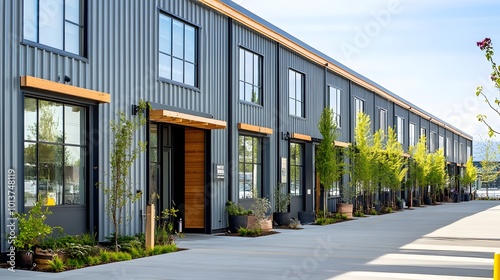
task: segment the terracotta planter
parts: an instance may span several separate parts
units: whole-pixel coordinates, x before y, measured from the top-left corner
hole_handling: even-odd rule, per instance
[[[353,204],[340,203],[338,204],[337,205],[337,211],[342,214],[346,214],[348,219],[352,219],[353,217]]]
[[[50,268],[49,261],[52,261],[55,256],[59,255],[51,250],[48,250],[37,248],[36,247],[34,257],[34,261],[39,269],[46,269]]]
[[[272,228],[272,219],[267,219],[262,221],[261,222],[260,227],[262,231],[270,231]],[[247,228],[251,229],[255,228],[255,227],[257,223],[257,219],[255,216],[251,215],[249,215],[247,219]]]

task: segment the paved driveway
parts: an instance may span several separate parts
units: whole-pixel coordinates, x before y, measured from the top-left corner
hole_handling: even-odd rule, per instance
[[[157,256],[54,274],[25,271],[10,272],[6,270],[0,270],[0,279],[84,279],[88,280],[107,279],[312,279],[331,279],[335,280],[358,279],[454,279],[458,280],[473,279],[492,279],[493,253],[500,250],[500,201],[473,201],[437,206],[429,206],[386,215],[368,217],[328,226],[304,226],[304,230],[281,230],[279,234],[256,238],[247,238],[189,234],[178,245],[189,250],[161,256]]]

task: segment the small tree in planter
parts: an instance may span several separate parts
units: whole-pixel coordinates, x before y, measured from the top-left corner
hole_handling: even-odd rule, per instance
[[[326,218],[327,206],[327,192],[333,187],[333,183],[339,181],[343,171],[343,165],[341,161],[340,153],[335,146],[335,141],[337,138],[337,125],[333,118],[333,111],[329,108],[324,108],[320,117],[318,124],[319,131],[323,138],[316,150],[316,168],[319,175],[320,182],[324,189],[324,197],[323,210],[324,218]]]
[[[21,267],[31,267],[33,264],[33,251],[36,246],[40,245],[45,238],[52,234],[53,228],[45,223],[48,216],[53,213],[47,208],[49,207],[42,208],[42,198],[40,194],[38,199],[28,213],[15,213],[14,216],[17,219],[19,232],[13,242],[17,253],[16,258]]]
[[[251,207],[251,212],[255,218],[255,222],[249,222],[248,227],[254,230],[259,231],[268,231],[272,229],[272,219],[269,218],[267,214],[270,208],[271,208],[271,204],[267,198],[256,198],[254,203]]]
[[[122,213],[123,209],[128,203],[136,202],[142,194],[133,192],[130,180],[130,168],[141,152],[146,151],[146,143],[141,141],[134,147],[133,142],[134,134],[146,123],[146,119],[143,114],[143,110],[150,108],[150,104],[144,101],[140,101],[138,108],[138,117],[130,121],[123,112],[118,113],[118,120],[110,123],[112,138],[110,157],[110,186],[101,182],[97,184],[103,189],[104,194],[108,196],[108,201],[106,204],[106,212],[114,230],[115,251],[119,250],[118,240],[123,219]]]
[[[276,211],[273,214],[273,219],[275,223],[279,226],[290,226],[291,213],[287,210],[290,203],[291,197],[290,193],[288,193],[286,189],[284,184],[278,183],[275,189],[274,195],[275,201],[275,207]]]

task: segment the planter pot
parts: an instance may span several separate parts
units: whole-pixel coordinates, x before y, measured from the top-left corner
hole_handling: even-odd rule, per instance
[[[46,269],[50,268],[50,266],[48,262],[52,260],[56,256],[58,256],[58,254],[53,252],[52,250],[46,250],[38,248],[36,248],[35,251],[34,257],[34,261],[39,269]]]
[[[421,205],[420,199],[416,198],[414,198],[413,201],[413,207],[420,207]]]
[[[470,193],[464,193],[463,195],[464,199],[462,200],[466,201],[470,201],[470,196],[471,198]]]
[[[347,215],[348,220],[353,218],[353,204],[342,203],[338,203],[340,204],[337,204],[337,210],[339,213]]]
[[[430,197],[425,197],[424,200],[424,204],[428,205],[432,205],[432,201]]]
[[[232,233],[233,233],[237,232],[240,227],[245,228],[247,228],[248,222],[248,217],[250,216],[244,215],[229,215],[228,218],[228,230]]]
[[[32,268],[34,264],[33,259],[33,253],[29,251],[16,251],[15,257],[16,257],[15,261],[16,265],[16,267],[21,268]]]
[[[315,222],[315,212],[313,211],[299,211],[298,213],[298,217],[302,225],[303,224],[311,224]]]
[[[272,229],[273,223],[273,219],[269,218],[271,219],[268,219],[261,221],[261,227],[262,231],[266,232],[267,231],[271,231]]]
[[[291,213],[289,212],[276,212],[274,213],[273,214],[273,219],[279,227],[280,226],[288,226],[290,225]]]

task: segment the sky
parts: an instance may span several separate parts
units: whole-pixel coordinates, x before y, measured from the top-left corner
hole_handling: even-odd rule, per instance
[[[499,93],[490,80],[491,66],[475,43],[487,37],[491,38],[494,46],[498,44],[497,60],[500,64],[500,1],[494,0],[360,0],[233,0],[233,1],[309,45],[375,82],[422,109],[474,137],[474,141],[488,138],[486,126],[478,122],[476,116],[480,114],[487,114],[487,120],[500,130],[500,116],[496,116],[483,100],[475,95],[476,87],[482,85],[490,99],[496,98]]]

